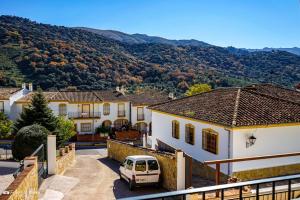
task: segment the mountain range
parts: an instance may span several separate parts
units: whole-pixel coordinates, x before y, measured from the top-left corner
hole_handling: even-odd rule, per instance
[[[22,81],[31,82],[43,89],[59,89],[71,86],[76,86],[80,89],[108,89],[119,85],[123,85],[132,90],[136,87],[153,87],[173,92],[182,93],[191,85],[195,83],[207,83],[214,87],[240,86],[252,83],[269,82],[291,87],[300,82],[300,56],[284,51],[250,51],[233,47],[225,48],[212,45],[196,40],[171,40],[139,34],[131,35],[116,31],[107,31],[84,28],[72,28],[38,23],[25,18],[9,16],[0,16],[0,86],[13,86],[20,85]]]
[[[145,34],[129,34],[118,31],[112,30],[103,30],[90,28],[82,27],[74,27],[77,29],[85,30],[94,33],[98,34],[104,37],[123,42],[131,44],[153,43],[160,44],[165,44],[179,46],[191,46],[206,47],[213,46],[213,45],[200,41],[194,39],[186,40],[170,40],[165,38],[154,36],[149,36]],[[242,48],[239,50],[245,50],[250,52],[263,51],[278,51],[276,50],[289,52],[298,55],[300,55],[300,48],[296,47],[290,48],[274,48],[264,47],[266,48],[258,49],[252,49]]]

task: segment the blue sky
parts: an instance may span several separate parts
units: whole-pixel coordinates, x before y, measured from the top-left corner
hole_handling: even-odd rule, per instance
[[[0,0],[0,14],[22,16],[43,23],[68,26],[82,26],[103,29],[108,29],[117,30],[128,33],[142,33],[150,35],[160,36],[171,39],[195,39],[221,46],[230,46],[250,48],[275,47],[292,47],[296,46],[300,47],[300,0],[47,0],[18,0]]]

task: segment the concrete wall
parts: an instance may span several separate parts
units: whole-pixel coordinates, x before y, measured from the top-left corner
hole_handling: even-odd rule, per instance
[[[253,129],[241,129],[233,131],[233,158],[257,156],[278,154],[296,152],[300,152],[300,147],[299,143],[300,139],[300,126],[284,126],[280,127],[261,128]],[[291,157],[281,158],[262,160],[232,163],[232,168],[233,172],[237,172],[246,170],[250,170],[262,168],[266,168],[278,166],[296,164],[300,164],[300,156],[296,157]],[[247,138],[252,135],[253,135],[257,138],[255,144],[247,148],[246,143]]]
[[[7,192],[8,190],[9,194],[4,194],[0,195],[0,200],[37,200],[38,198],[38,173],[37,158],[35,157],[24,158],[24,164],[28,162],[32,163],[32,164],[24,168],[24,169],[18,176],[9,186],[6,190]]]
[[[176,156],[175,154],[165,153],[160,153],[149,149],[137,147],[135,147],[132,145],[125,143],[120,142],[113,140],[107,140],[108,157],[116,160],[120,162],[123,162],[126,157],[132,155],[148,155],[153,156],[157,158],[161,168],[162,174],[162,186],[167,189],[170,190],[176,190],[178,185],[177,180],[177,163]]]
[[[226,159],[229,157],[229,153],[230,149],[228,145],[228,131],[222,127],[203,123],[196,121],[160,113],[153,111],[152,114],[152,148],[155,149],[155,145],[157,145],[157,139],[171,146],[176,149],[180,149],[184,152],[200,162],[212,160],[222,159]],[[214,154],[209,152],[202,149],[202,129],[206,128],[210,128],[216,131],[219,135],[219,139],[218,154]],[[189,144],[185,142],[185,124],[191,124],[195,126],[195,144],[193,145]],[[178,139],[172,137],[172,120],[177,120],[180,124],[180,138]],[[221,171],[226,174],[228,173],[228,165],[221,165]]]
[[[76,158],[75,155],[75,143],[74,143],[64,148],[68,148],[67,152],[65,149],[64,153],[65,151],[64,155],[57,157],[56,164],[56,174],[63,174],[67,168],[71,166],[74,162]]]

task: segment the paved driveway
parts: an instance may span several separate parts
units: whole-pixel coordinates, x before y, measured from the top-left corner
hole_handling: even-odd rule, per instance
[[[17,169],[19,166],[19,162],[7,161],[0,161],[0,194],[5,190],[14,179],[13,174]]]
[[[64,194],[63,199],[66,200],[74,200],[78,199],[82,200],[87,199],[101,199],[106,200],[115,199],[153,193],[162,192],[165,190],[161,189],[157,189],[154,187],[137,188],[133,191],[129,191],[128,186],[124,181],[119,180],[118,170],[119,166],[117,162],[107,158],[106,155],[106,149],[86,149],[84,150],[77,150],[76,153],[77,155],[75,164],[65,172],[63,176],[56,177],[56,184],[51,184],[57,186],[51,186],[50,189],[60,190],[60,192]],[[66,184],[63,184],[64,180],[64,176],[66,180]],[[59,182],[61,183],[61,186],[58,186]],[[68,189],[68,184],[70,186]]]

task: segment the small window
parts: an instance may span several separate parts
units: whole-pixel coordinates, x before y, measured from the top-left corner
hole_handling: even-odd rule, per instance
[[[131,160],[127,160],[126,169],[131,170],[132,170],[133,166],[133,161]]]
[[[125,104],[123,103],[119,103],[118,106],[118,117],[125,117]]]
[[[195,137],[194,139],[195,135],[194,133],[195,131],[195,127],[191,124],[186,124],[185,129],[185,134],[186,138],[185,136],[186,143],[193,145],[194,145],[195,141]]]
[[[202,148],[207,151],[216,154],[218,154],[218,133],[212,129],[203,129],[202,132]]]
[[[137,162],[136,160],[135,167],[135,171],[144,171],[142,172],[146,171],[146,161],[144,160],[138,160]]]
[[[4,112],[4,102],[2,101],[0,101],[0,112]]]
[[[144,119],[144,108],[142,107],[137,107],[137,121],[143,121]]]
[[[109,115],[110,113],[110,104],[108,103],[104,103],[103,106],[103,115]]]
[[[179,139],[179,134],[180,136],[179,127],[180,129],[179,125],[179,122],[175,120],[173,120],[172,123],[172,137],[175,137],[173,138]]]
[[[91,123],[81,123],[81,132],[91,132],[92,130],[92,128]]]
[[[158,170],[158,164],[156,160],[149,160],[147,161],[148,165],[148,170],[152,171],[153,170]]]
[[[59,115],[61,116],[65,116],[67,113],[67,108],[66,104],[59,104]]]

